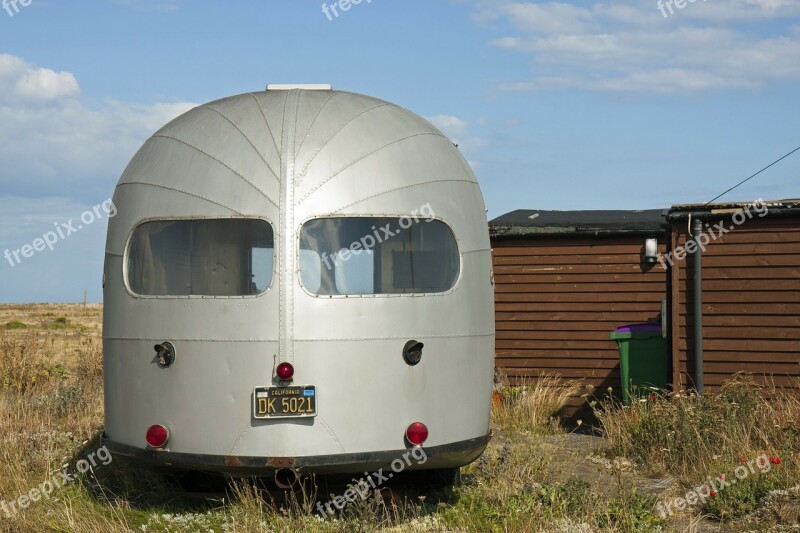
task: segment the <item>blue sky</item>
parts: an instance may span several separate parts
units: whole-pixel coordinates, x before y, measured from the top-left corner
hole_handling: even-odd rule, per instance
[[[199,103],[262,88],[268,83],[330,83],[336,88],[365,93],[398,103],[430,119],[459,144],[481,182],[491,218],[515,209],[640,209],[707,200],[800,144],[800,3],[796,0],[696,0],[681,9],[651,0],[588,2],[538,2],[481,0],[364,0],[331,20],[323,13],[321,0],[82,0],[34,0],[0,11],[0,252],[17,249],[108,199],[126,163],[145,139],[169,119]],[[100,301],[106,216],[96,216],[81,230],[13,266],[0,257],[0,302],[79,301],[87,287],[91,301]],[[723,198],[729,200],[800,198],[800,153]]]

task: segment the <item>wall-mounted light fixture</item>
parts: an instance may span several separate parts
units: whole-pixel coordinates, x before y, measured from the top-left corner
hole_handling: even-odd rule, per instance
[[[652,264],[656,263],[658,256],[658,243],[656,238],[647,238],[645,242],[644,253],[644,259],[647,264]]]

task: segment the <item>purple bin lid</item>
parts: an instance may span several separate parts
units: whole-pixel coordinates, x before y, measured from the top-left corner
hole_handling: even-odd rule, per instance
[[[660,323],[648,322],[650,323],[640,323],[624,325],[617,327],[615,330],[616,333],[643,333],[656,332],[661,333],[662,327]]]

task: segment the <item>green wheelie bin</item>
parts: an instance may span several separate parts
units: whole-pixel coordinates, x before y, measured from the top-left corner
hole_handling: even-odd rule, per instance
[[[650,394],[653,388],[666,389],[669,381],[669,363],[666,339],[662,338],[662,326],[658,323],[643,323],[620,326],[610,334],[610,339],[617,341],[619,349],[623,401],[624,405],[630,405],[631,401]]]

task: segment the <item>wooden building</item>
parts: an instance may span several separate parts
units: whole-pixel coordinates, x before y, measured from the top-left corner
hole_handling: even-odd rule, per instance
[[[586,384],[619,390],[619,358],[616,342],[609,339],[609,333],[622,324],[660,320],[662,305],[667,293],[667,272],[661,265],[645,260],[646,239],[655,239],[661,252],[665,251],[665,221],[662,210],[634,211],[535,211],[519,210],[490,221],[493,249],[496,313],[496,365],[510,378],[533,378],[545,373],[557,374],[565,378],[578,378]]]
[[[694,388],[701,383],[706,390],[716,390],[722,382],[738,372],[752,373],[756,379],[771,382],[780,387],[798,386],[800,375],[800,200],[747,204],[682,205],[673,207],[668,214],[672,266],[670,280],[673,382],[681,389]],[[699,314],[702,319],[701,343],[696,344],[695,276],[698,272],[698,249],[700,254],[701,304]],[[704,247],[686,245],[692,237]],[[702,363],[699,368],[695,354],[702,351]],[[697,249],[680,259],[687,247]],[[696,230],[699,224],[704,237]]]
[[[675,390],[695,389],[714,390],[740,372],[754,375],[756,379],[782,387],[800,387],[800,200],[748,204],[678,205],[668,210],[630,211],[515,211],[491,221],[496,303],[496,365],[510,378],[534,378],[545,373],[578,379],[589,386],[620,388],[618,349],[608,334],[620,325],[638,322],[662,321],[671,356],[671,383]],[[648,260],[644,245],[648,239],[657,239],[658,257]],[[701,300],[696,307],[695,278],[699,274]]]

